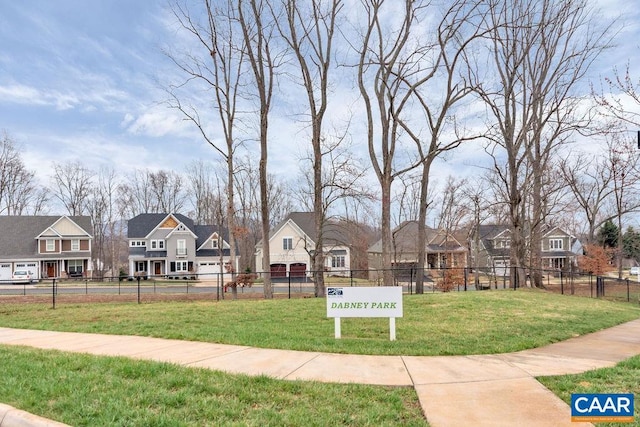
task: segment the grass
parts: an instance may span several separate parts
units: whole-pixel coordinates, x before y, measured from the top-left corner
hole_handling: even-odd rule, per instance
[[[1,372],[0,401],[15,407],[75,426],[291,426],[397,426],[427,426],[413,389],[408,387],[383,387],[283,381],[268,378],[233,375],[202,369],[192,369],[164,363],[128,360],[123,358],[96,357],[15,347],[0,347]]]
[[[604,328],[640,317],[640,306],[542,292],[520,290],[419,295],[404,297],[404,317],[397,320],[397,342],[389,342],[388,319],[343,319],[341,340],[333,339],[333,319],[326,319],[325,299],[259,300],[99,304],[70,304],[62,298],[54,311],[49,304],[1,304],[0,309],[0,326],[7,327],[136,335],[291,349],[349,353],[427,355],[470,354],[509,352],[543,345]],[[172,425],[336,425],[371,426],[426,425],[414,390],[410,388],[327,384],[300,381],[290,382],[186,368],[168,364],[0,346],[0,402],[73,425]],[[568,402],[571,393],[583,391],[640,392],[640,358],[634,358],[615,367],[574,376],[540,378],[542,382]]]
[[[633,393],[635,397],[634,407],[635,413],[635,423],[598,423],[599,426],[618,426],[623,427],[640,426],[640,356],[635,356],[612,367],[590,371],[580,374],[559,376],[541,377],[537,379],[569,405],[572,393]]]
[[[326,303],[324,299],[209,301],[192,302],[84,304],[65,304],[62,297],[54,311],[49,304],[3,304],[0,308],[0,326],[22,328],[146,336],[253,346],[257,347],[360,354],[401,355],[457,355],[502,353],[537,347],[594,331],[640,317],[640,307],[592,299],[571,297],[542,292],[518,290],[514,291],[454,293],[404,296],[404,317],[396,321],[397,341],[389,342],[389,319],[342,318],[342,339],[334,340],[334,320],[326,317]]]

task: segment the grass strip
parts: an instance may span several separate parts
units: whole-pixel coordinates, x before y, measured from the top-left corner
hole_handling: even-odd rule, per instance
[[[83,304],[60,302],[54,310],[45,304],[1,304],[0,309],[0,326],[19,328],[146,336],[196,341],[212,342],[268,348],[356,354],[397,355],[458,355],[503,353],[538,347],[612,326],[640,317],[640,307],[633,304],[559,295],[540,291],[501,291],[416,295],[405,295],[404,300],[404,316],[396,321],[397,341],[389,342],[389,321],[385,318],[360,318],[342,319],[342,339],[334,340],[334,320],[326,317],[326,300],[316,298],[296,299],[178,302]]]
[[[103,357],[12,347],[0,346],[0,376],[0,402],[49,418],[76,426],[286,426],[347,426],[427,426],[414,390],[409,387],[393,387],[329,384],[312,382],[275,380],[263,376],[255,377],[228,374],[202,369],[183,368],[173,364],[131,360],[123,358]]]
[[[619,363],[613,367],[599,369],[579,374],[543,377],[537,378],[540,382],[568,404],[571,405],[571,394],[576,393],[634,393],[634,401],[635,421],[631,423],[597,423],[598,426],[619,427],[625,427],[640,426],[640,355]]]

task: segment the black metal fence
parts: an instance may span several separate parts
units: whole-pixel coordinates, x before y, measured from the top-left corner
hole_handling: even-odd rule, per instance
[[[213,299],[217,300],[233,298],[230,274],[215,274],[201,275],[189,273],[181,276],[164,276],[115,277],[62,279],[58,278],[42,279],[35,283],[14,284],[9,281],[0,281],[0,296],[39,296],[52,299],[54,307],[57,299],[90,295],[108,295],[116,298],[140,302],[160,296],[174,296],[188,295],[192,299]],[[553,270],[543,270],[536,274],[543,288],[560,294],[640,303],[640,284],[635,276],[621,279],[605,276],[598,276]],[[463,268],[428,269],[421,272],[424,293],[478,291],[515,289],[506,270],[499,274],[490,270]],[[394,286],[402,286],[405,293],[416,294],[416,283],[420,273],[415,267],[389,270],[351,270],[339,273],[323,272],[324,286],[385,286],[385,276],[390,276]],[[316,296],[313,272],[305,271],[271,277],[273,295],[278,298],[311,297]],[[238,297],[261,298],[264,293],[263,283],[264,273],[251,274],[251,285],[236,287]],[[532,286],[533,273],[528,271],[526,286]]]

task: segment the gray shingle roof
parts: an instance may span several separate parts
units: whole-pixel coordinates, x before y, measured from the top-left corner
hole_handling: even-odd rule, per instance
[[[0,216],[0,258],[7,259],[12,259],[24,257],[32,257],[37,255],[37,244],[36,237],[41,234],[48,228],[55,224],[62,216]],[[71,220],[84,230],[87,234],[92,235],[93,231],[90,217],[86,216],[67,216]]]
[[[149,235],[169,214],[167,213],[144,213],[136,216],[128,221],[127,237],[130,239],[142,239]],[[193,220],[181,214],[173,214],[173,216],[191,230],[197,237],[196,244],[196,248],[200,248],[209,237],[215,232],[220,232],[225,241],[229,242],[229,234],[227,228],[210,225],[195,225]],[[202,257],[219,256],[218,249],[202,249],[196,252],[196,256]],[[151,252],[147,252],[145,248],[140,248],[142,251],[135,251],[139,248],[130,248],[130,254],[143,255],[147,257],[152,257]],[[230,249],[225,249],[222,253],[226,256],[230,254]],[[163,252],[164,256],[166,256],[166,252]],[[238,248],[235,252],[238,253]]]
[[[127,238],[137,238],[141,239],[144,238],[166,218],[170,214],[166,213],[144,213],[136,216],[128,221]],[[195,228],[193,220],[181,214],[172,214],[176,219],[181,222],[195,234]]]

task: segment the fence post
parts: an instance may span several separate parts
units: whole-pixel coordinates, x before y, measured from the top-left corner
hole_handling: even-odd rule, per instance
[[[56,294],[55,289],[56,283],[56,279],[54,278],[52,282],[52,301],[53,307],[51,308],[55,309],[56,297],[55,299]]]
[[[630,302],[630,281],[627,277],[626,281],[627,287],[627,302]]]

